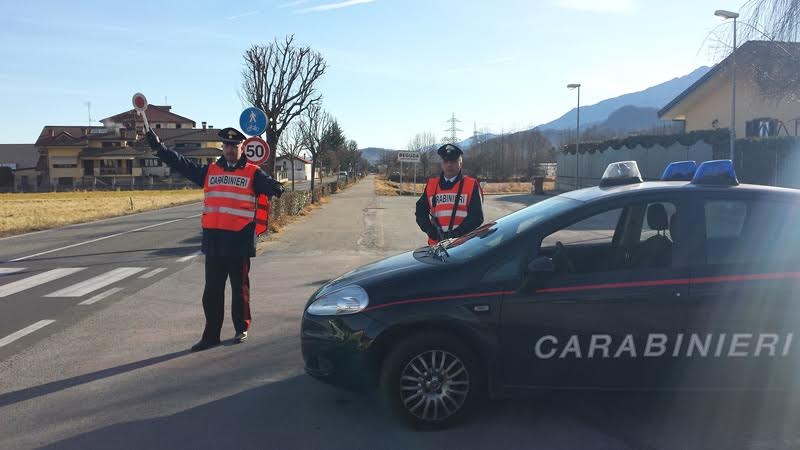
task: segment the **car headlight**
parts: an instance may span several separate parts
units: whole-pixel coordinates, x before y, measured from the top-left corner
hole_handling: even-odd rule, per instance
[[[308,306],[307,312],[312,315],[323,316],[355,314],[362,311],[368,306],[369,300],[368,295],[364,289],[356,285],[351,285],[333,292],[328,293],[320,297]]]

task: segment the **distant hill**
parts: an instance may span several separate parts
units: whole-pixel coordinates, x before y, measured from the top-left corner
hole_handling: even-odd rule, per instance
[[[593,105],[581,106],[581,128],[584,129],[607,120],[613,113],[626,106],[633,106],[645,108],[653,108],[657,110],[664,106],[710,70],[708,66],[703,66],[684,76],[676,78],[640,91],[604,100]],[[576,125],[576,107],[557,119],[539,126],[541,131],[555,130],[574,129]]]
[[[457,143],[456,145],[460,148],[465,151],[477,143],[484,142],[492,139],[498,136],[491,133],[480,133],[475,136],[472,136]]]
[[[620,108],[611,113],[606,120],[581,128],[582,139],[596,140],[609,138],[624,137],[633,133],[651,133],[657,130],[670,129],[676,125],[671,121],[661,120],[657,116],[658,108],[652,107],[640,107],[628,105]],[[549,129],[542,132],[555,147],[559,147],[568,139],[574,143],[574,128],[570,130]]]
[[[366,159],[370,164],[376,164],[384,160],[385,154],[388,152],[394,152],[398,150],[372,147],[368,147],[359,150],[361,153],[362,158]]]

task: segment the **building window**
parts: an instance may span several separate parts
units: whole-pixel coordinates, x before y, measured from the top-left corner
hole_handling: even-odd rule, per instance
[[[159,123],[158,122],[155,126],[156,129],[160,129],[161,128],[161,124]]]
[[[160,160],[156,159],[144,159],[143,162],[144,167],[160,167],[161,165]]]
[[[176,128],[182,128],[182,124],[178,123],[177,125],[176,123]]]
[[[53,168],[56,169],[62,169],[73,168],[77,168],[77,164],[53,164]]]

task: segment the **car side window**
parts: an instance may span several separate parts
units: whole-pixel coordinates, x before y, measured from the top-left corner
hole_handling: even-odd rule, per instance
[[[611,244],[622,211],[621,207],[613,210],[608,211],[597,214],[570,225],[555,232],[544,238],[542,242],[542,247],[550,247],[555,246],[557,242],[561,242],[564,246],[579,244]]]
[[[676,202],[640,202],[596,214],[551,233],[542,240],[539,255],[548,256],[552,258],[557,274],[582,274],[622,270],[664,268],[674,267],[674,250],[679,243],[674,237],[679,216]]]
[[[551,258],[556,269],[556,274],[583,273],[590,273],[608,270],[614,259],[614,250],[613,243],[615,233],[623,213],[622,207],[598,213],[569,225],[551,233],[542,240],[538,254],[542,256],[547,256]]]
[[[706,264],[767,264],[775,262],[796,261],[800,259],[800,211],[797,205],[775,201],[741,200],[707,200],[704,204],[706,227]]]

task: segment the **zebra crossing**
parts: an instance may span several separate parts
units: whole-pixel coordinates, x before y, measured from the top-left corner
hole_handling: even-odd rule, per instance
[[[48,293],[43,297],[82,297],[88,294],[93,293],[106,287],[134,276],[140,274],[138,278],[143,279],[150,278],[166,270],[166,266],[153,269],[146,267],[118,267],[87,279],[76,282],[66,287]],[[84,271],[87,267],[66,267],[47,270],[25,277],[15,281],[3,284],[4,279],[0,278],[0,298],[11,296]],[[26,268],[6,267],[0,269],[0,276],[4,275],[17,274],[26,270]]]
[[[118,283],[136,276],[140,279],[148,279],[167,270],[167,267],[119,267],[111,269],[103,269],[102,273],[94,275],[82,275],[92,272],[85,267],[63,267],[41,271],[37,273],[27,274],[28,269],[24,267],[1,267],[0,272],[0,302],[13,295],[20,294],[24,295],[34,288],[45,289],[41,292],[47,292],[47,286],[56,281],[70,281],[69,285],[60,289],[53,289],[40,297],[44,298],[53,298],[78,299],[89,297],[77,303],[78,306],[87,307],[124,290],[121,286],[110,287]],[[55,322],[53,319],[44,319],[29,325],[5,337],[0,337],[0,349]],[[15,278],[21,275],[24,277],[6,283],[4,278]]]

